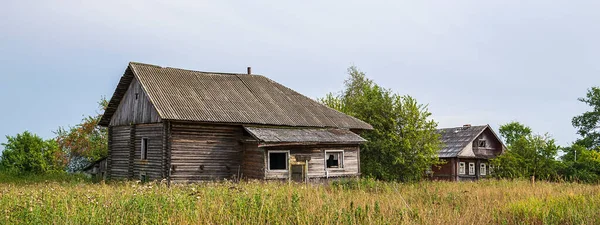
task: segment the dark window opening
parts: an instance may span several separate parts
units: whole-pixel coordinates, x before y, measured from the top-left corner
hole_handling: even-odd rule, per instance
[[[478,145],[478,147],[486,147],[487,145],[486,146],[486,141],[484,140],[479,140]]]
[[[143,175],[140,175],[140,181],[142,182],[146,182],[147,180],[147,176],[145,174],[141,174]]]
[[[135,93],[135,98],[137,101],[139,94],[138,93]]]
[[[330,152],[326,153],[326,163],[327,168],[342,168],[342,152]]]
[[[287,168],[287,153],[283,152],[271,152],[273,153],[269,153],[269,169],[272,170],[286,170]]]
[[[147,159],[148,145],[148,140],[147,138],[143,138],[142,140],[141,147],[141,158],[142,160],[146,160]]]

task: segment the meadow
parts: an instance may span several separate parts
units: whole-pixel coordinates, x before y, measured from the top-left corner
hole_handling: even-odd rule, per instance
[[[253,181],[237,183],[229,182],[217,182],[168,186],[163,182],[140,183],[136,182],[107,182],[93,183],[83,177],[59,175],[53,176],[31,176],[24,178],[0,175],[0,224],[600,224],[600,186],[572,183],[559,183],[537,182],[533,185],[527,181],[490,180],[458,183],[444,182],[397,183],[376,181],[368,179],[338,181],[327,184],[301,184],[282,182],[265,182]]]

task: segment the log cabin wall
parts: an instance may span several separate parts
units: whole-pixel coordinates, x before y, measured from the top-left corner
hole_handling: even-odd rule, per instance
[[[170,180],[177,182],[183,182],[207,180],[214,180],[229,179],[241,172],[242,146],[240,142],[243,134],[243,128],[240,126],[234,126],[210,124],[171,122],[170,132],[171,136],[170,149],[170,163],[172,170]]]
[[[456,169],[457,159],[455,158],[443,158],[444,163],[438,166],[432,166],[432,170],[433,174],[432,179],[437,180],[443,180],[454,181],[456,178]]]
[[[311,159],[308,163],[308,179],[319,179],[331,177],[355,177],[360,175],[359,168],[359,149],[358,145],[348,146],[332,146],[322,145],[320,146],[302,146],[280,147],[266,147],[264,152],[265,162],[265,167],[267,168],[268,158],[268,151],[272,151],[277,150],[290,152],[289,158],[293,163],[295,160],[294,156],[297,154],[310,155]],[[343,150],[343,169],[330,169],[326,172],[325,150]],[[266,169],[265,176],[266,179],[287,179],[289,175],[289,167],[287,171],[271,171]]]
[[[110,145],[108,161],[108,173],[109,177],[117,179],[127,179],[129,176],[129,156],[130,148],[129,144],[130,136],[130,126],[117,126],[109,128],[109,137],[112,139],[109,141]]]
[[[159,180],[163,178],[162,166],[163,164],[163,143],[164,139],[163,136],[163,123],[156,123],[154,124],[141,124],[135,125],[134,139],[133,170],[133,179],[139,179],[141,175],[145,175],[147,179],[154,180]],[[142,160],[142,139],[146,138],[148,144],[147,147],[147,158]]]
[[[265,169],[266,163],[264,149],[258,147],[258,143],[244,143],[244,150],[242,162],[242,176],[246,178],[253,179],[265,179]]]
[[[116,111],[113,115],[110,122],[110,126],[117,126],[135,124],[157,123],[161,121],[160,116],[146,94],[137,78],[134,78],[122,99]]]

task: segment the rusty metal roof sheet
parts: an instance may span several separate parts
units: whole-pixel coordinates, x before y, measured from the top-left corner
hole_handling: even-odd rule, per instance
[[[115,112],[129,84],[134,77],[139,80],[162,119],[173,120],[247,124],[271,125],[305,127],[323,127],[357,129],[373,129],[372,126],[360,120],[330,108],[261,75],[204,72],[158,66],[132,62],[121,79],[99,125],[108,126],[110,119]]]
[[[366,142],[366,140],[349,130],[344,129],[320,128],[280,128],[260,127],[244,126],[245,129],[255,138],[259,141],[265,143],[296,143],[300,144],[307,143],[319,143],[342,144],[358,144]]]

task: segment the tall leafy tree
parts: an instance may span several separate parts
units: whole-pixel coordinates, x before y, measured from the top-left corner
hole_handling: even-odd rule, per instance
[[[557,179],[559,175],[560,163],[555,159],[560,148],[548,134],[543,135],[531,134],[531,128],[517,122],[512,122],[501,126],[500,133],[507,142],[508,151],[491,161],[496,168],[495,175],[501,177],[516,178],[521,177],[525,178],[528,177],[539,178],[547,180]]]
[[[60,127],[56,132],[58,146],[68,155],[69,161],[68,171],[77,171],[91,162],[107,156],[108,152],[108,134],[107,129],[98,125],[99,122],[105,110],[108,105],[108,101],[103,97],[99,103],[99,111],[97,115],[85,117],[81,123],[67,129]]]
[[[594,149],[600,152],[600,87],[591,87],[588,91],[585,97],[577,99],[581,102],[585,103],[592,108],[592,110],[584,113],[582,115],[576,116],[572,119],[572,125],[577,129],[577,133],[583,137],[576,143],[589,149]]]
[[[372,125],[374,130],[366,131],[361,134],[368,142],[361,147],[361,172],[366,175],[385,180],[417,181],[423,178],[427,169],[440,163],[437,154],[440,147],[439,135],[436,131],[437,123],[430,119],[431,114],[425,105],[420,104],[410,96],[400,96],[376,84],[365,76],[365,74],[353,66],[348,69],[349,78],[344,82],[345,88],[340,94],[329,93],[319,101],[330,107],[362,120]]]
[[[516,141],[522,137],[525,137],[532,134],[532,132],[531,128],[522,124],[518,122],[510,122],[500,127],[499,131],[504,140],[506,145],[510,146]]]
[[[55,140],[44,140],[38,136],[27,131],[15,136],[7,136],[7,142],[2,144],[4,148],[0,162],[0,167],[2,170],[16,173],[45,173],[50,172],[63,171],[66,163],[63,153],[58,146]]]

